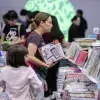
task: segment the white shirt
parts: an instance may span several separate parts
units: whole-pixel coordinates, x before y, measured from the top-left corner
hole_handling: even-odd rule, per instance
[[[6,87],[5,91],[9,94],[9,97],[13,100],[34,100],[32,99],[31,99],[29,90],[30,86],[31,85],[34,89],[38,89],[41,88],[42,84],[42,83],[38,78],[34,70],[30,67],[28,67],[22,66],[18,68],[14,68],[9,66],[5,66],[7,67],[2,68],[0,75],[0,87],[2,87],[6,86]]]

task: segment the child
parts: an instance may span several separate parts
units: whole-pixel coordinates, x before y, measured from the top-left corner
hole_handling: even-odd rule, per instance
[[[18,22],[18,14],[13,10],[9,10],[3,17],[4,21],[6,21],[6,24],[4,28],[3,33],[1,37],[1,41],[4,42],[4,41],[8,41],[14,44],[25,42],[24,41],[26,33],[26,29],[25,28],[23,24],[22,26],[22,24]]]
[[[0,87],[5,87],[5,93],[6,91],[11,99],[12,100],[34,100],[31,96],[30,90],[30,86],[37,90],[39,90],[42,86],[42,82],[40,81],[32,68],[27,66],[25,62],[25,60],[27,57],[28,52],[26,48],[24,46],[19,45],[15,45],[11,46],[8,50],[7,55],[7,65],[9,65],[3,68],[2,69],[0,75]]]

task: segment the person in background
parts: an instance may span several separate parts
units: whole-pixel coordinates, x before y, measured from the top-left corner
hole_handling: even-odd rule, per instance
[[[50,32],[53,26],[52,23],[52,19],[50,15],[46,13],[42,12],[39,12],[35,17],[32,24],[35,29],[28,37],[26,44],[27,49],[28,47],[29,56],[28,54],[28,59],[31,65],[36,72],[39,78],[43,84],[43,87],[41,89],[41,93],[37,94],[36,99],[37,100],[44,100],[44,86],[46,91],[47,89],[47,87],[45,79],[46,78],[47,70],[47,69],[51,67],[52,64],[49,64],[51,65],[45,63],[42,58],[40,54],[38,49],[43,46],[45,45],[45,43],[42,37],[42,35],[48,33],[46,32]]]
[[[68,41],[70,42],[74,41],[75,38],[79,38],[78,27],[80,24],[80,17],[76,16],[74,16],[72,20],[72,24],[69,29],[68,34]]]
[[[24,25],[22,25],[22,24],[17,22],[18,18],[18,17],[17,13],[13,10],[9,10],[4,16],[6,16],[4,18],[6,19],[7,23],[4,28],[3,33],[1,38],[2,42],[4,41],[8,41],[12,42],[17,43],[23,42],[25,37],[26,31]]]
[[[78,11],[77,9],[77,16],[80,17],[80,24],[78,28],[79,33],[78,34],[80,38],[84,38],[85,37],[85,33],[88,27],[88,26],[87,22],[83,16],[83,11],[79,9]]]
[[[66,46],[63,44],[64,36],[59,27],[57,19],[55,16],[51,16],[52,18],[52,22],[53,26],[51,30],[51,32],[44,34],[43,33],[43,38],[46,44],[53,42],[55,40],[59,40],[60,44],[61,42],[62,47]],[[56,63],[58,64],[56,64],[52,67],[48,69],[48,71],[46,79],[48,86],[48,91],[45,92],[45,97],[48,97],[53,94],[53,91],[57,91],[57,75],[59,64],[59,62]]]
[[[29,11],[28,11],[25,9],[21,9],[20,14],[21,16],[25,16],[29,13],[31,12]]]
[[[42,87],[42,83],[38,78],[34,70],[29,66],[28,67],[25,60],[27,59],[28,51],[24,46],[18,45],[14,45],[12,46],[8,49],[7,56],[7,66],[3,67],[0,74],[0,87],[3,87],[6,93],[7,91],[8,95],[11,99],[12,100],[35,100],[35,97],[34,99],[32,94],[31,96],[30,87],[30,86],[37,90],[37,94],[39,92],[41,87]]]
[[[26,31],[28,36],[28,33],[32,32],[35,28],[34,27],[33,25],[32,27],[32,20],[34,20],[34,19],[38,12],[39,14],[39,11],[38,11],[33,11],[35,12],[31,12],[26,15]],[[27,36],[26,35],[26,37],[27,37]]]
[[[66,42],[64,42],[65,40],[64,41],[64,36],[61,30],[60,30],[57,18],[55,16],[51,16],[52,18],[52,20],[53,28],[52,28],[50,33],[46,34],[43,35],[43,37],[46,43],[49,43],[53,41],[54,40],[59,40],[60,44],[61,42],[62,47],[66,47]]]

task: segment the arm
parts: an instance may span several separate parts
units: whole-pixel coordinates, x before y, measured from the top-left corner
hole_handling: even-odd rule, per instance
[[[25,40],[26,30],[24,26],[25,25],[19,25],[18,28],[18,34],[20,34],[20,38],[19,36],[16,42],[17,43],[23,43]]]
[[[1,37],[1,42],[5,41],[5,37],[9,30],[9,26],[7,25],[5,25],[2,36]]]
[[[67,47],[67,43],[63,37],[63,39],[61,43],[63,48],[66,48]]]
[[[33,63],[39,66],[43,66],[47,68],[49,68],[49,65],[43,62],[37,58],[35,56],[37,49],[37,48],[36,44],[32,43],[29,43],[28,48],[28,52],[29,52],[28,56],[28,60],[31,62],[35,62]]]
[[[1,37],[1,44],[5,39],[5,33],[3,33]]]
[[[37,76],[34,70],[30,67],[29,68],[29,73],[28,78],[30,82],[32,87],[36,89],[37,89],[41,88],[42,84],[42,83]]]

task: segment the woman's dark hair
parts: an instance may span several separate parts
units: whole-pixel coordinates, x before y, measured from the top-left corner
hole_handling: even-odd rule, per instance
[[[7,54],[7,59],[6,60],[8,65],[10,65],[12,67],[19,68],[17,67],[23,66],[27,66],[25,62],[25,57],[28,53],[27,47],[26,49],[24,46],[18,45],[14,45],[10,47],[9,48]]]
[[[11,21],[17,19],[18,19],[18,17],[17,13],[13,10],[9,10],[4,16],[6,16],[6,19]]]
[[[20,12],[21,17],[22,16],[26,16],[28,13],[32,13],[31,12],[25,9],[22,9]]]
[[[53,26],[51,30],[51,32],[47,33],[42,35],[44,40],[46,43],[47,44],[53,41],[54,40],[59,40],[60,43],[62,43],[63,38],[64,40],[64,35],[62,31],[60,29],[58,21],[56,17],[56,16],[51,15],[52,20],[52,24]]]
[[[54,40],[58,39],[60,43],[64,37],[64,36],[61,30],[60,29],[58,21],[56,17],[55,16],[51,16],[52,18],[52,22],[53,26],[51,30],[51,34],[53,38],[53,40]]]

